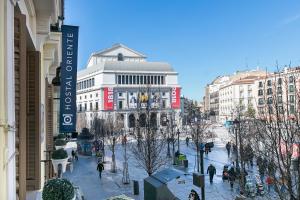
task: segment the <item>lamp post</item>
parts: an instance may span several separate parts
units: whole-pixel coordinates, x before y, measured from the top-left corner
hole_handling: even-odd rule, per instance
[[[236,153],[235,151],[236,155],[236,169],[240,168],[239,167],[239,162],[238,155],[239,157],[238,152],[238,132],[239,122],[236,118],[233,122],[234,129],[235,135],[235,139]]]
[[[170,152],[170,134],[169,125],[169,121],[170,120],[166,119],[167,127],[167,157],[170,158],[171,157]]]
[[[180,140],[179,135],[180,137],[180,133],[179,129],[177,129],[178,143],[178,152],[180,152]]]

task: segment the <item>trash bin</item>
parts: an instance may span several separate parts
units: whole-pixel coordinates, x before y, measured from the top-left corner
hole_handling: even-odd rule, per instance
[[[185,168],[188,168],[188,160],[183,160],[183,164]]]
[[[133,194],[135,195],[139,195],[139,182],[137,180],[133,180]]]

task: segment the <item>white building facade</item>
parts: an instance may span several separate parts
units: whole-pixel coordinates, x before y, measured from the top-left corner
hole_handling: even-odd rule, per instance
[[[166,125],[165,121],[172,118],[175,123],[179,125],[180,101],[180,94],[181,88],[178,82],[178,74],[168,63],[162,62],[150,62],[146,61],[146,56],[127,47],[121,44],[117,44],[108,49],[98,52],[92,54],[88,62],[86,69],[78,72],[77,81],[77,102],[78,118],[77,123],[78,132],[84,126],[90,127],[92,121],[95,116],[106,119],[110,114],[115,119],[121,120],[124,124],[124,128],[126,129],[135,127],[137,119],[144,119],[143,115],[147,108],[151,110],[151,122],[157,126]],[[81,124],[84,120],[88,124]]]

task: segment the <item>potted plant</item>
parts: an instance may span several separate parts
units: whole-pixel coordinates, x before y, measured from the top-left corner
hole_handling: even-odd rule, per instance
[[[66,136],[64,134],[58,134],[57,139],[64,139],[62,140],[66,139]]]
[[[54,143],[55,145],[55,149],[63,149],[66,145],[66,141],[61,139],[57,139],[57,141],[56,139]]]
[[[66,179],[51,179],[46,182],[43,188],[42,195],[42,199],[45,200],[75,200],[76,198],[73,185]]]
[[[68,161],[68,156],[67,151],[66,151],[63,149],[60,149],[53,151],[52,156],[52,162],[54,170],[54,171],[57,175],[59,163],[60,164],[62,165],[62,172],[63,174],[66,170],[66,166]]]

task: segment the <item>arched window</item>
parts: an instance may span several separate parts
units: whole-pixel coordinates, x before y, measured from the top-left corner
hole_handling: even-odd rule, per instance
[[[134,128],[135,126],[135,118],[134,114],[130,114],[129,117],[129,128]]]
[[[124,61],[124,58],[122,53],[119,53],[118,56],[118,61]]]

